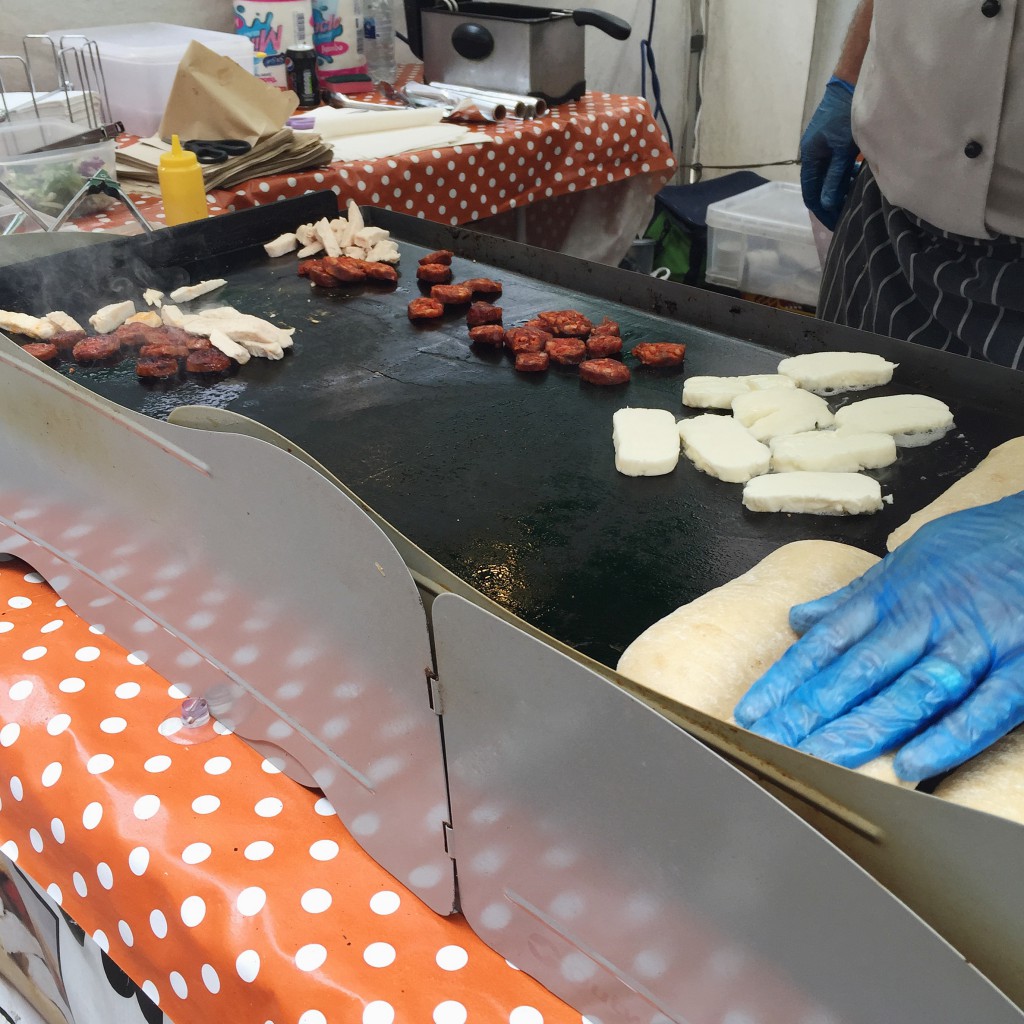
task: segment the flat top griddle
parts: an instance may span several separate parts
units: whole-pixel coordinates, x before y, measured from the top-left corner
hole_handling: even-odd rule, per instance
[[[333,292],[314,288],[296,274],[295,256],[267,259],[260,245],[283,228],[264,219],[262,228],[246,227],[247,246],[225,253],[152,266],[138,262],[139,248],[121,244],[115,271],[75,252],[24,265],[0,280],[0,307],[38,313],[61,307],[82,319],[109,300],[139,296],[148,284],[168,288],[218,273],[229,285],[194,304],[227,304],[297,329],[294,348],[280,363],[254,359],[226,380],[140,385],[130,360],[111,368],[75,367],[72,380],[128,408],[162,419],[180,405],[203,404],[231,409],[277,430],[308,451],[400,531],[481,592],[549,634],[611,667],[639,632],[674,608],[739,575],[784,542],[813,538],[846,542],[883,555],[887,533],[974,466],[992,447],[1024,431],[1019,374],[829,326],[829,347],[879,350],[904,364],[889,387],[833,398],[832,407],[860,398],[922,390],[949,403],[957,428],[929,447],[901,450],[897,464],[876,474],[893,501],[872,517],[826,517],[749,513],[740,504],[741,487],[700,474],[684,457],[668,477],[633,479],[615,472],[611,439],[612,412],[627,405],[664,408],[682,417],[681,390],[685,375],[773,372],[782,355],[824,347],[820,323],[712,295],[708,323],[733,315],[766,340],[750,340],[680,322],[694,291],[536,251],[374,211],[375,218],[402,242],[399,287],[343,286]],[[603,389],[581,383],[575,370],[552,369],[544,375],[517,374],[507,355],[469,349],[463,307],[425,327],[409,323],[405,305],[424,291],[415,280],[416,262],[430,247],[442,246],[503,258],[506,268],[456,257],[455,280],[484,275],[502,281],[505,326],[525,321],[542,309],[575,308],[596,321],[607,315],[619,321],[626,351],[639,341],[683,341],[689,346],[683,371],[649,370],[635,365],[630,385]],[[295,557],[315,566],[317,556],[294,537]],[[508,264],[535,267],[543,279],[507,269]],[[292,227],[312,218],[301,206],[288,220]],[[62,284],[39,287],[39,271]]]

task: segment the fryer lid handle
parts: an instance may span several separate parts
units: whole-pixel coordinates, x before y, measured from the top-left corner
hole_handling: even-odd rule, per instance
[[[629,23],[619,17],[593,9],[582,8],[573,11],[573,22],[579,26],[589,26],[597,28],[619,41],[628,39],[631,33],[631,27]]]

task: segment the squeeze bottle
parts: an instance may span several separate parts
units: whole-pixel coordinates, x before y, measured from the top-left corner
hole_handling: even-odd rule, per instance
[[[158,175],[165,215],[165,223],[169,226],[205,218],[208,214],[205,185],[201,167],[195,154],[182,149],[178,135],[172,135],[172,150],[161,155],[158,168]]]

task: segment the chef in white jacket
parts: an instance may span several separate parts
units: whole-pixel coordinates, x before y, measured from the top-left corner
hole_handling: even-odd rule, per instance
[[[861,0],[835,72],[801,142],[801,178],[806,206],[835,231],[824,274],[817,312],[825,319],[1014,367],[1024,367],[1024,13],[1017,0]],[[864,167],[851,184],[851,173],[858,151],[864,156]]]

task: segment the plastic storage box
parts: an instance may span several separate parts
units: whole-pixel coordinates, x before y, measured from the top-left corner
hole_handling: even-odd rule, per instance
[[[115,142],[111,140],[37,153],[29,152],[39,147],[59,142],[87,129],[89,125],[54,119],[34,119],[0,125],[0,180],[36,211],[55,218],[74,197],[86,180],[102,168],[115,179]],[[115,201],[101,194],[85,198],[75,211],[75,216],[94,213],[111,205]],[[0,209],[6,209],[11,203],[7,196],[0,192]]]
[[[708,283],[810,306],[816,306],[821,278],[821,266],[808,214],[798,185],[781,182],[770,182],[708,206],[709,252],[705,277]]]
[[[83,36],[94,41],[99,51],[113,118],[123,122],[127,131],[146,137],[157,132],[173,83],[178,65],[190,43],[194,40],[221,55],[230,58],[252,74],[254,62],[252,41],[242,36],[176,25],[153,22],[50,31],[48,35],[60,45],[61,37],[67,37],[66,46],[81,47]]]

